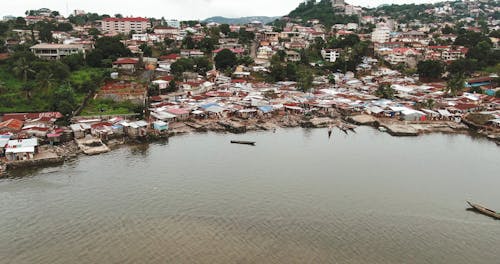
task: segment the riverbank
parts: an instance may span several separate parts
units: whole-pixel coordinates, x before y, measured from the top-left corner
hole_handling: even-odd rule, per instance
[[[253,131],[275,131],[280,128],[292,128],[296,127],[337,129],[347,134],[355,131],[357,126],[370,126],[396,137],[407,136],[416,136],[433,133],[462,134],[471,134],[483,136],[500,146],[500,131],[493,131],[475,130],[475,127],[469,126],[463,123],[457,123],[453,121],[432,121],[416,122],[402,121],[390,118],[379,118],[369,115],[362,115],[344,116],[340,115],[322,116],[309,116],[288,114],[288,115],[249,119],[236,118],[206,119],[192,119],[180,122],[173,122],[169,124],[169,132],[161,136],[157,136],[150,134],[146,137],[133,139],[125,137],[105,141],[89,136],[82,139],[78,139],[56,146],[44,145],[33,160],[6,162],[2,164],[4,176],[8,170],[15,170],[30,167],[40,167],[58,165],[75,158],[82,154],[89,155],[97,155],[111,151],[122,145],[128,145],[145,142],[153,142],[162,138],[191,133],[202,133],[209,132],[238,134]]]

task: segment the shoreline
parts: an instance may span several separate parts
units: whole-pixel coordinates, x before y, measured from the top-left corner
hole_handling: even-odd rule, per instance
[[[198,134],[210,132],[219,133],[242,134],[259,131],[275,131],[279,128],[311,128],[315,129],[326,128],[330,130],[334,127],[347,134],[354,133],[357,126],[367,126],[378,130],[382,133],[387,133],[394,137],[415,137],[435,133],[468,135],[472,137],[478,136],[494,143],[500,147],[500,133],[496,131],[492,135],[468,124],[442,120],[421,122],[411,122],[396,120],[389,118],[379,118],[369,115],[337,116],[312,116],[308,118],[298,115],[286,115],[286,116],[257,119],[225,118],[221,119],[188,120],[171,123],[171,129],[167,134],[159,136],[152,135],[139,139],[133,139],[125,137],[117,138],[103,142],[99,139],[91,138],[89,140],[97,140],[103,144],[97,148],[105,147],[105,151],[88,152],[82,150],[80,141],[76,139],[57,146],[43,145],[41,153],[42,157],[38,157],[32,160],[17,161],[0,164],[0,178],[9,177],[9,171],[19,171],[29,168],[42,168],[62,165],[66,162],[76,159],[81,155],[93,156],[113,151],[123,146],[132,146],[138,144],[150,143],[167,140],[172,137],[188,134]]]

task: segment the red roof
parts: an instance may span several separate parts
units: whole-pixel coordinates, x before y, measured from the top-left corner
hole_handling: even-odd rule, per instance
[[[468,81],[469,84],[474,83],[478,83],[489,82],[493,80],[493,78],[489,77],[479,77],[481,78],[472,79]]]
[[[127,17],[125,18],[107,18],[103,19],[103,21],[112,22],[146,22],[150,21],[146,18],[138,17]]]
[[[179,54],[169,54],[167,55],[162,56],[161,55],[160,60],[175,60],[181,57]]]
[[[107,122],[100,122],[92,125],[91,124],[91,128],[107,127],[111,127],[112,125],[111,123]]]
[[[168,75],[164,76],[163,76],[158,79],[160,79],[166,81],[170,81],[174,80],[174,76]]]
[[[12,113],[4,114],[3,119],[3,120],[14,119],[20,120],[23,121],[30,119],[37,119],[42,118],[40,119],[45,120],[45,118],[56,119],[62,118],[64,116],[59,112],[44,112],[40,113]]]
[[[117,59],[114,63],[113,61],[113,64],[137,64],[138,62],[138,60],[137,59],[129,58],[125,58],[121,59]]]
[[[9,53],[0,53],[0,60],[4,60],[10,57]]]
[[[23,122],[19,120],[15,119],[10,119],[0,123],[0,129],[6,130],[19,131],[21,130],[23,126]]]
[[[152,96],[151,99],[152,101],[159,102],[163,101],[164,100],[160,97],[162,96]]]
[[[190,113],[190,111],[186,109],[178,108],[171,108],[173,109],[168,109],[167,112],[175,115],[185,115]]]
[[[450,48],[450,46],[428,46],[429,49],[445,49]]]
[[[455,104],[455,108],[462,110],[464,110],[476,108],[478,107],[477,105],[473,104],[460,103],[456,105]]]

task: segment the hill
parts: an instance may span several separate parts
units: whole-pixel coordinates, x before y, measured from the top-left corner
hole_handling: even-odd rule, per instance
[[[254,21],[259,21],[263,23],[264,24],[266,24],[273,21],[279,17],[256,16],[245,17],[235,18],[230,18],[219,16],[214,16],[216,17],[211,17],[204,20],[202,22],[210,23],[213,22],[221,24],[247,24]]]
[[[288,17],[305,22],[312,19],[317,19],[323,24],[327,26],[331,26],[335,24],[340,23],[358,22],[358,16],[351,16],[340,14],[333,9],[332,5],[331,0],[322,0],[319,2],[310,1],[306,3],[301,3],[296,9],[289,13]]]

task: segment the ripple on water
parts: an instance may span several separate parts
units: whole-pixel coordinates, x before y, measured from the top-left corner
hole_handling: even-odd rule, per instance
[[[416,138],[393,138],[367,128],[360,128],[355,136],[335,136],[328,142],[325,131],[292,129],[275,133],[251,133],[243,135],[206,134],[172,138],[169,143],[124,148],[96,157],[85,157],[59,168],[28,172],[28,177],[0,180],[0,234],[0,253],[6,263],[492,263],[498,262],[497,250],[500,246],[500,226],[493,220],[464,210],[464,200],[472,197],[500,209],[499,179],[496,172],[500,171],[498,147],[484,141],[476,141],[464,136],[434,135]],[[229,139],[252,139],[259,143],[251,148],[228,144]],[[477,182],[482,182],[481,188],[473,187]]]

